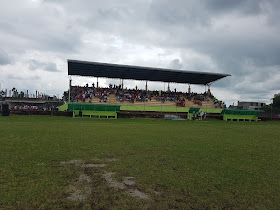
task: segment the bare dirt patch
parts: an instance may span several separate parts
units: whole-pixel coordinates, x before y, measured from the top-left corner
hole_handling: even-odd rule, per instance
[[[108,173],[103,174],[103,178],[106,180],[110,187],[112,187],[116,189],[125,189],[125,185],[123,183],[119,182],[115,179],[114,180],[113,174],[115,173],[110,172]]]
[[[66,198],[73,201],[82,201],[87,200],[89,196],[90,196],[92,192],[91,188],[89,184],[91,182],[91,178],[87,175],[85,174],[81,174],[79,178],[78,178],[74,184],[69,186],[68,192],[70,195]]]
[[[69,161],[63,161],[59,163],[62,165],[72,165],[70,164],[74,165],[79,166],[84,163],[83,162],[82,160],[71,160]]]
[[[105,167],[108,165],[106,164],[101,163],[99,164],[85,163],[81,160],[72,160],[68,161],[64,161],[59,163],[64,166],[70,165],[74,165],[78,167],[87,168],[92,168]]]
[[[106,172],[108,173],[103,174],[103,177],[107,182],[109,186],[119,190],[125,190],[125,192],[129,195],[142,199],[149,199],[148,195],[143,192],[142,192],[137,189],[131,189],[130,187],[135,185],[135,178],[133,177],[125,177],[123,178],[123,182],[119,182],[113,177],[114,173],[110,172]]]
[[[91,185],[92,179],[89,175],[85,173],[90,168],[103,168],[107,166],[107,164],[103,163],[102,164],[102,160],[96,158],[92,161],[99,163],[87,163],[81,160],[73,160],[60,162],[61,166],[67,167],[71,166],[78,167],[85,171],[84,173],[80,174],[80,176],[76,179],[74,183],[70,185],[67,191],[70,195],[66,198],[74,201],[83,201],[87,200],[92,193]],[[141,199],[145,199],[145,200],[149,199],[148,195],[135,188],[136,182],[134,177],[123,177],[121,182],[115,179],[114,174],[116,173],[103,171],[102,178],[108,183],[109,187],[119,190],[123,191],[129,195]],[[117,161],[117,159],[113,158],[108,158],[103,160],[103,161],[112,162]]]
[[[92,181],[90,176],[89,176],[85,174],[81,174],[79,178],[78,179],[79,182],[87,182],[88,183]]]
[[[109,162],[113,162],[118,160],[115,158],[107,158],[108,163]]]
[[[131,186],[135,185],[135,178],[133,177],[124,177],[123,182],[125,185],[130,186]]]
[[[81,167],[86,168],[92,168],[105,167],[108,165],[106,164],[82,164]]]
[[[137,189],[129,189],[127,192],[128,194],[134,197],[137,197],[141,199],[149,199],[147,195],[148,194],[146,194],[142,192]]]

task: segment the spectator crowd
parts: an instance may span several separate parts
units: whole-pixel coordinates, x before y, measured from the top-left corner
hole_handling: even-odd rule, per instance
[[[222,102],[215,99],[212,95],[208,96],[207,91],[201,94],[195,93],[187,93],[179,92],[174,89],[174,91],[151,91],[141,90],[137,88],[137,86],[133,89],[122,89],[120,84],[119,86],[110,84],[109,87],[105,88],[95,87],[94,82],[91,87],[87,84],[84,86],[71,86],[71,90],[70,99],[71,102],[83,102],[87,101],[91,102],[93,98],[97,98],[101,102],[107,102],[109,95],[114,95],[117,101],[123,102],[125,101],[133,103],[136,102],[142,102],[155,100],[164,103],[167,101],[176,102],[176,106],[185,107],[185,100],[191,101],[195,104],[202,105],[203,101],[209,101],[209,97],[212,98],[214,99],[215,105],[216,108],[224,106]]]

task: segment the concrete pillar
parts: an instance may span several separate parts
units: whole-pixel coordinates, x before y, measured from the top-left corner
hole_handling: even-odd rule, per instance
[[[69,83],[69,92],[68,101],[70,104],[71,91],[71,86],[72,80],[70,78]],[[39,94],[39,93],[38,92],[38,94]]]
[[[97,78],[97,83],[96,88],[99,88],[98,77]]]
[[[147,80],[146,83],[145,90],[148,91]]]
[[[188,92],[190,95],[191,91],[190,85],[189,84]]]
[[[168,92],[170,92],[170,86],[168,82]]]
[[[123,78],[122,80],[121,89],[125,88],[124,87],[123,82]]]
[[[210,85],[208,85],[208,90],[207,94],[209,97],[211,93],[210,90]]]

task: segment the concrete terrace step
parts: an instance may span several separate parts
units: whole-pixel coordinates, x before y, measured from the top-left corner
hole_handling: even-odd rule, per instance
[[[137,105],[144,106],[142,105],[149,106],[163,106],[174,107],[176,106],[176,102],[168,101],[166,101],[163,103],[154,99],[147,101],[143,102],[139,102],[135,101],[134,103],[127,101],[122,102],[118,101],[115,95],[111,95],[107,96],[107,102],[100,102],[100,99],[95,97],[94,96],[91,100],[91,102],[89,102],[90,100],[89,98],[85,100],[86,103],[90,103],[97,104],[102,103],[102,104],[121,105],[132,105],[139,106]],[[210,101],[203,101],[201,106],[198,106],[200,105],[194,103],[192,99],[191,101],[185,100],[185,103],[186,107],[191,107],[210,108],[215,108],[214,101],[211,99],[208,100]],[[82,100],[79,100],[79,102],[82,102]]]

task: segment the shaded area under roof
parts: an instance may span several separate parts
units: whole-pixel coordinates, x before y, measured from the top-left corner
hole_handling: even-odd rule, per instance
[[[187,71],[183,71],[167,69],[156,68],[135,66],[114,64],[103,63],[83,61],[73,60],[68,60],[68,75],[86,76],[101,77],[106,78],[129,79],[135,80],[154,81],[190,84],[196,84],[205,85],[213,83],[213,82],[231,75],[227,74],[223,74],[202,72]]]

